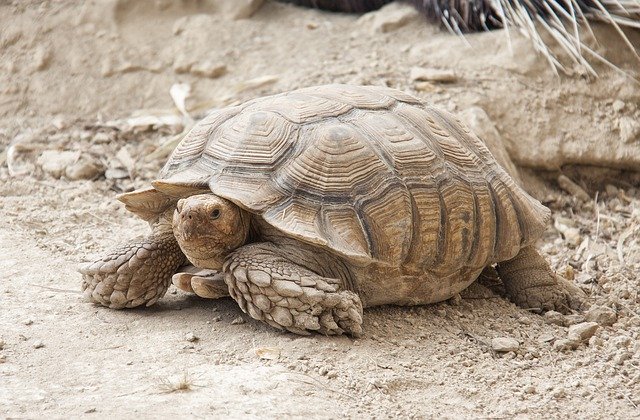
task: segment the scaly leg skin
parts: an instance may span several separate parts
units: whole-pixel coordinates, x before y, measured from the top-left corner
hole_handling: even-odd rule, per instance
[[[191,266],[181,268],[179,272],[173,275],[172,280],[173,284],[180,289],[186,292],[193,293],[200,297],[208,299],[216,299],[229,296],[229,291],[224,279],[224,274],[217,271],[206,269],[201,269]]]
[[[358,295],[350,291],[341,290],[342,280],[323,277],[308,269],[295,263],[286,257],[287,253],[272,244],[262,243],[249,245],[240,248],[228,257],[224,265],[223,270],[230,294],[238,303],[243,311],[255,319],[263,321],[279,329],[285,329],[296,334],[307,335],[313,331],[328,335],[336,335],[345,333],[358,338],[362,333],[362,303]]]
[[[130,308],[142,305],[151,306],[165,294],[171,282],[171,278],[177,269],[185,263],[186,258],[180,249],[171,229],[171,225],[161,221],[153,229],[152,233],[147,237],[139,241],[135,241],[117,248],[104,257],[92,263],[86,264],[80,268],[83,279],[82,287],[84,296],[89,300],[114,309]]]
[[[570,282],[554,273],[547,262],[532,246],[522,249],[516,257],[508,261],[501,262],[497,266],[497,270],[504,284],[507,294],[512,301],[521,307],[542,312],[553,310],[564,313],[568,313],[573,309],[581,309],[585,298],[584,292]]]

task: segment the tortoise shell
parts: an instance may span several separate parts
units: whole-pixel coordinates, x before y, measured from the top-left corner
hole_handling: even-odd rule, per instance
[[[398,90],[370,86],[328,85],[302,89],[257,99],[212,113],[195,126],[175,150],[153,185],[168,206],[171,199],[207,189],[256,215],[288,236],[329,250],[357,264],[379,263],[409,270],[445,271],[461,267],[480,268],[489,264],[510,259],[540,236],[549,218],[549,211],[520,188],[495,160],[480,139],[455,117]],[[129,196],[130,209],[138,211],[135,204]],[[157,213],[158,208],[146,209]]]

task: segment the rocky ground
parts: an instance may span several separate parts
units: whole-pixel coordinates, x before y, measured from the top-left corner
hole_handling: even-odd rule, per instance
[[[168,416],[275,418],[300,415],[318,418],[353,417],[481,417],[640,418],[640,182],[636,171],[640,166],[640,86],[608,66],[596,65],[600,79],[587,78],[581,68],[569,65],[571,75],[555,76],[545,59],[535,54],[528,41],[512,34],[510,51],[504,32],[470,35],[463,40],[425,23],[408,8],[394,6],[363,17],[331,14],[268,2],[254,13],[220,1],[91,1],[82,3],[62,0],[0,2],[0,230],[0,417]],[[451,301],[424,307],[385,307],[366,310],[363,339],[283,334],[250,319],[231,300],[205,301],[172,289],[154,308],[114,312],[82,301],[76,266],[124,240],[146,232],[145,224],[128,214],[114,198],[115,194],[145,185],[159,169],[175,141],[208,110],[266,94],[328,82],[390,85],[407,91],[460,114],[487,139],[501,144],[518,167],[527,188],[553,210],[553,222],[538,245],[556,270],[588,293],[589,310],[566,316],[555,313],[539,316],[518,308],[488,289],[476,288]],[[622,69],[637,76],[638,63],[610,30],[596,26],[600,52]],[[637,31],[630,38],[640,46]]]

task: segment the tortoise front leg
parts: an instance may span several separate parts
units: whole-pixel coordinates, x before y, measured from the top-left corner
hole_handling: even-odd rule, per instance
[[[344,283],[339,279],[323,277],[298,263],[309,259],[295,257],[302,251],[284,249],[269,243],[259,243],[241,247],[227,258],[223,270],[230,294],[238,303],[242,310],[254,318],[265,322],[277,328],[304,335],[314,331],[329,335],[346,333],[353,336],[360,336],[362,332],[362,303],[358,295],[348,290],[340,290]]]
[[[134,241],[116,248],[104,257],[84,265],[79,269],[83,278],[82,288],[87,299],[114,309],[130,308],[142,305],[151,306],[165,294],[171,282],[171,278],[178,268],[184,264],[186,259],[173,235],[171,224],[167,222],[166,217],[155,225],[151,234],[140,241]]]

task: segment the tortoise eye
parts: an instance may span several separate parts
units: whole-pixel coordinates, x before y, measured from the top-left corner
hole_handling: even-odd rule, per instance
[[[214,209],[211,213],[211,218],[215,220],[215,219],[219,218],[220,214],[220,210],[218,209]]]

